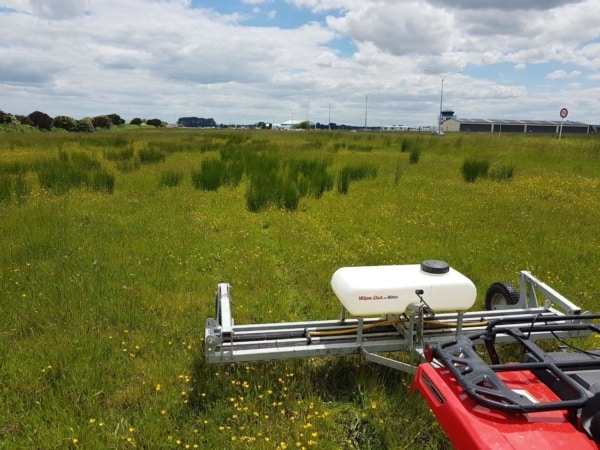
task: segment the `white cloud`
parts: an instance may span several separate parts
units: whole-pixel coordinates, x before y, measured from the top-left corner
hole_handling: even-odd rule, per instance
[[[576,70],[570,71],[572,72],[567,72],[561,69],[552,72],[547,75],[546,78],[552,80],[565,79],[578,77],[581,75],[581,71]]]
[[[251,5],[259,5],[264,4],[271,3],[274,1],[272,0],[242,0],[242,4],[243,3]]]
[[[85,13],[90,3],[88,0],[29,0],[33,13],[41,17],[60,20],[78,17]]]
[[[315,12],[340,11],[359,9],[361,4],[370,3],[373,2],[362,2],[359,0],[284,0],[288,3],[300,8],[305,8]]]
[[[546,10],[572,4],[581,3],[583,0],[530,0],[526,1],[518,0],[506,0],[499,2],[496,0],[456,0],[452,2],[452,6],[456,8],[472,10],[470,9],[482,10],[480,9],[501,10],[516,10],[520,11],[535,10]],[[442,6],[448,6],[447,2],[443,0],[430,0],[435,4]]]
[[[325,121],[332,104],[332,121],[358,124],[364,122],[364,97],[369,94],[369,115],[375,123],[431,124],[439,107],[439,79],[423,73],[424,68],[438,73],[463,72],[446,83],[444,101],[461,116],[510,116],[545,118],[544,111],[554,110],[546,91],[552,80],[565,79],[572,81],[560,95],[565,101],[581,103],[580,114],[597,123],[600,105],[590,96],[600,67],[600,0],[550,0],[520,1],[460,0],[450,3],[440,0],[288,0],[284,3],[265,0],[243,0],[250,8],[261,8],[270,26],[250,26],[252,19],[239,13],[218,13],[218,2],[202,2],[212,7],[193,7],[189,0],[0,0],[0,28],[4,31],[0,57],[1,109],[23,115],[39,108],[51,115],[66,114],[76,117],[116,112],[126,117],[158,117],[172,121],[183,115],[209,116],[220,122],[280,121],[305,114],[308,104],[312,121]],[[319,19],[298,27],[284,26],[285,16],[312,12]],[[485,71],[502,64],[502,69]],[[285,12],[285,7],[301,9]]]
[[[384,8],[377,2],[365,2],[362,7],[350,11],[339,17],[328,17],[327,23],[331,28],[340,33],[348,36],[356,42],[371,42],[380,49],[395,55],[401,55],[413,53],[426,53],[439,54],[451,49],[453,40],[456,36],[453,25],[454,19],[442,11],[423,2],[415,1],[401,2],[391,2]],[[429,26],[422,26],[425,22]]]

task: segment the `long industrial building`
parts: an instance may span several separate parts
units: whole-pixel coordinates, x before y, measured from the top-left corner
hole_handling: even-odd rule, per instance
[[[561,121],[523,120],[465,119],[453,117],[445,119],[442,123],[442,132],[473,132],[512,133],[549,133],[556,134],[560,133]],[[566,120],[562,122],[562,134],[589,134],[594,131],[594,127],[585,123]]]

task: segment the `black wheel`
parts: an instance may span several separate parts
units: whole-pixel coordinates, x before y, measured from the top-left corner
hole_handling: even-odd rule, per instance
[[[596,393],[586,403],[582,409],[580,414],[583,427],[588,434],[596,443],[600,443],[600,394]]]
[[[520,292],[513,284],[506,282],[498,282],[491,284],[486,293],[485,302],[485,306],[486,310],[504,309],[506,306],[518,304],[520,297]]]
[[[596,443],[600,443],[600,412],[596,412],[590,422],[590,433],[592,437]]]

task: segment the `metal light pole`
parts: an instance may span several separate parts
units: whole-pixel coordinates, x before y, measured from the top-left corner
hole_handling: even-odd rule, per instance
[[[368,130],[367,129],[367,124],[368,106],[368,95],[366,95],[365,98],[365,120],[364,131]]]
[[[424,70],[424,72],[430,73],[438,76],[441,80],[441,84],[440,105],[438,121],[438,132],[441,136],[442,132],[442,120],[443,102],[444,82],[446,78],[452,75],[458,74],[462,74],[462,72],[455,72],[444,74],[433,72],[428,70]]]

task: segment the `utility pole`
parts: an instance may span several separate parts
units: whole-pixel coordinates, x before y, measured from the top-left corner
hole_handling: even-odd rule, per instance
[[[366,95],[365,98],[365,120],[364,129],[366,132],[367,128],[367,124],[368,108],[368,95]]]

